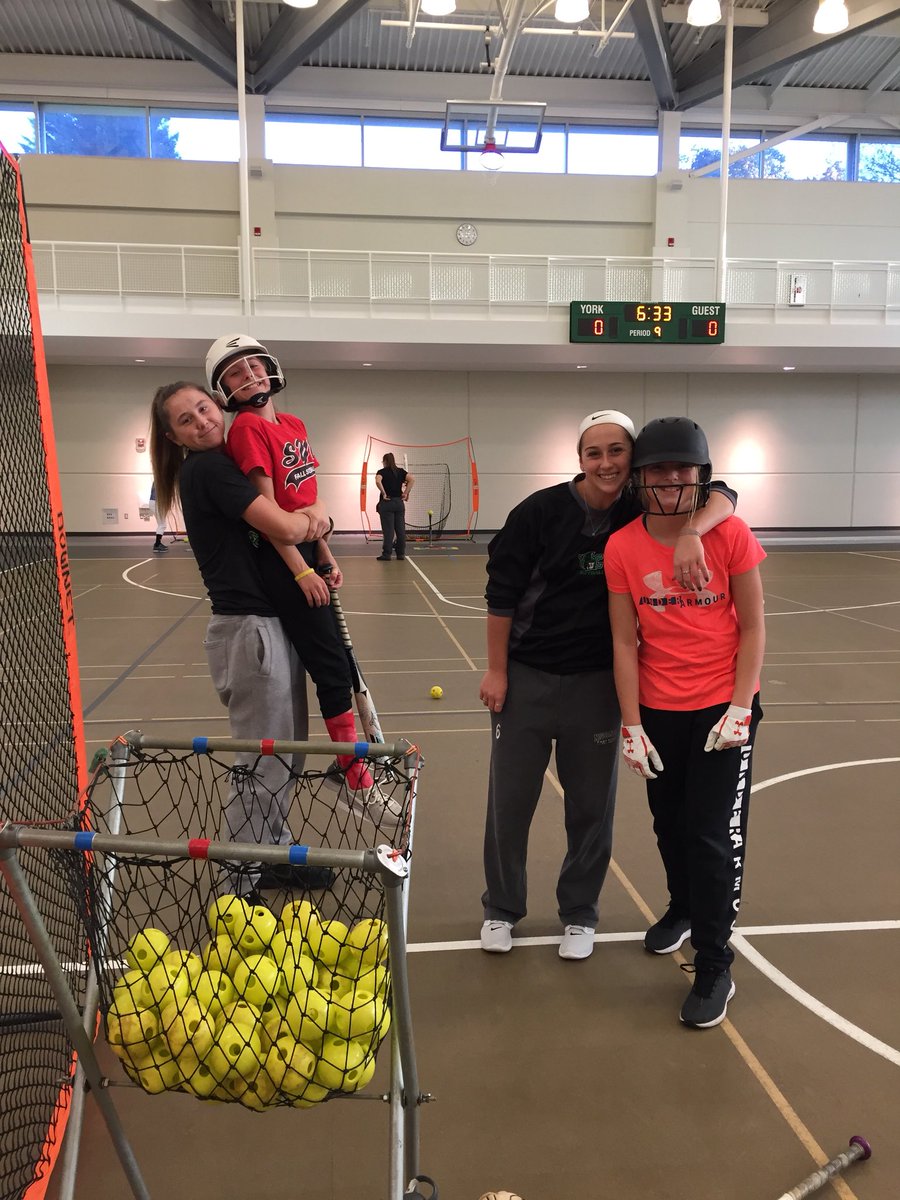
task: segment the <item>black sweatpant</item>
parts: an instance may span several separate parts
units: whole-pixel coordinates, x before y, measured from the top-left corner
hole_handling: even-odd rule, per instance
[[[752,751],[758,724],[763,715],[758,695],[753,698],[750,740],[743,747],[707,752],[703,749],[710,731],[729,706],[725,703],[694,711],[657,710],[641,706],[641,723],[665,765],[657,779],[647,781],[647,791],[657,842],[666,874],[672,911],[690,918],[696,966],[721,970],[729,967],[735,955],[728,944],[740,905],[745,859],[750,794]]]
[[[321,714],[327,719],[348,711],[351,707],[352,682],[348,660],[331,606],[312,607],[275,548],[269,542],[261,542],[256,557],[264,589],[302,663],[315,685]],[[315,565],[315,543],[303,543],[297,547],[310,567]]]

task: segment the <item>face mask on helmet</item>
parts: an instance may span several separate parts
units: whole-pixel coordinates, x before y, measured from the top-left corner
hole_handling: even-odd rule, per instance
[[[246,408],[260,408],[265,406],[273,395],[284,388],[285,380],[279,363],[259,341],[246,335],[234,335],[221,338],[211,346],[207,356],[207,379],[210,389],[220,400],[227,411],[236,412]],[[222,376],[237,365],[241,365],[240,373],[225,383]],[[255,382],[259,385],[255,389],[249,386]]]
[[[260,408],[265,406],[271,398],[275,381],[280,371],[268,356],[249,354],[229,359],[219,371],[216,382],[216,390],[223,400],[226,411],[235,412],[247,408]],[[240,368],[240,375],[235,374],[226,385],[224,376],[235,368]]]
[[[707,502],[712,471],[707,441],[703,430],[688,418],[660,418],[650,422],[642,429],[635,442],[632,464],[632,485],[638,494],[644,511],[654,515],[690,515]],[[647,485],[645,481],[645,468],[660,465],[665,463],[674,463],[698,467],[698,482]],[[668,493],[662,489],[678,486],[678,496],[674,509],[667,509],[661,500]]]

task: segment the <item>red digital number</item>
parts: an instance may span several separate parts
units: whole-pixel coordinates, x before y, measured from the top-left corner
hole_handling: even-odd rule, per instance
[[[594,336],[602,336],[604,332],[604,320],[602,319],[596,319],[593,324],[593,330]]]
[[[707,333],[709,337],[713,337],[717,336],[718,330],[718,322],[715,320],[709,320],[707,327]]]

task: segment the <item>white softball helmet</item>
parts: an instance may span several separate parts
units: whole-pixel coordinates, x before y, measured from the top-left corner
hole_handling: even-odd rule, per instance
[[[261,342],[248,335],[224,335],[213,343],[206,355],[206,376],[209,389],[220,400],[227,411],[234,412],[246,407],[263,407],[270,397],[284,388],[285,378],[278,361]],[[226,366],[239,359],[250,357],[260,358],[265,365],[270,385],[268,391],[260,392],[246,400],[235,402],[232,393],[226,393],[220,386],[219,381]]]

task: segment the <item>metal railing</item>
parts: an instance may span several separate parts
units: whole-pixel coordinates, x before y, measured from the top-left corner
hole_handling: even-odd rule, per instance
[[[252,312],[315,315],[337,308],[360,317],[399,311],[405,315],[438,318],[463,308],[514,321],[524,307],[532,311],[567,306],[572,300],[602,300],[706,302],[715,294],[715,259],[709,258],[529,256],[264,248],[253,248]],[[222,311],[223,302],[240,306],[240,261],[237,247],[38,241],[32,247],[41,302],[64,309],[89,298],[108,298],[110,308],[122,311],[151,311],[180,300],[185,312]],[[843,312],[861,314],[873,323],[900,322],[900,261],[742,259],[728,261],[726,300],[731,310],[768,310],[777,316],[797,307],[791,304],[792,279],[800,274],[805,280],[805,308],[839,321]]]

